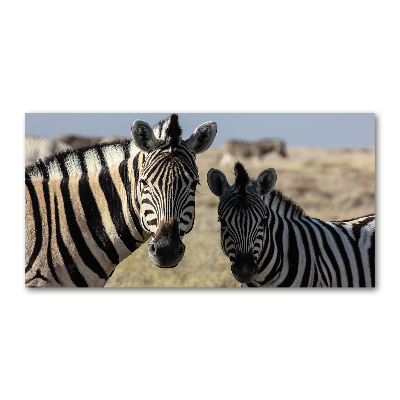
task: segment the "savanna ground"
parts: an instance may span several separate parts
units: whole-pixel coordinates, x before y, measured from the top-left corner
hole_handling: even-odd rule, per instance
[[[267,156],[262,160],[242,160],[251,178],[255,179],[262,170],[272,167],[276,169],[278,177],[276,187],[302,207],[307,215],[324,220],[343,220],[375,212],[375,149],[330,149],[288,148],[289,158],[283,158],[274,154]],[[196,201],[196,217],[193,230],[184,239],[186,250],[184,258],[175,269],[160,269],[149,260],[146,243],[117,267],[113,275],[105,287],[240,287],[231,274],[229,259],[221,252],[219,226],[217,220],[217,212],[218,198],[211,193],[207,184],[207,172],[211,167],[221,169],[225,174],[230,184],[234,182],[233,163],[226,167],[217,165],[221,155],[218,149],[210,149],[197,157],[201,185],[198,186]]]

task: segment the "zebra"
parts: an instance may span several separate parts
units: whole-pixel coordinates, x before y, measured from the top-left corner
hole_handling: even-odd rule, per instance
[[[27,167],[25,171],[25,286],[104,286],[118,264],[149,239],[148,253],[154,264],[162,268],[176,267],[183,257],[185,249],[182,239],[193,227],[195,215],[195,190],[200,178],[195,161],[196,155],[207,150],[214,140],[217,130],[216,122],[202,123],[187,140],[182,140],[182,131],[175,113],[167,119],[159,122],[153,129],[144,121],[136,120],[131,127],[132,140],[100,144],[90,147],[67,151],[45,159]]]
[[[45,137],[40,137],[28,135],[25,135],[25,163],[27,164],[36,162],[40,158],[44,158],[55,154],[61,152],[66,151],[72,149],[71,146],[58,140]]]
[[[221,147],[223,155],[220,160],[220,164],[225,166],[237,160],[252,158],[254,157],[260,160],[266,155],[272,152],[276,152],[283,157],[287,157],[286,144],[284,140],[280,139],[274,139],[263,139],[252,142],[240,140],[229,140],[224,142]]]
[[[235,166],[235,183],[230,187],[225,176],[221,171],[212,168],[208,172],[207,179],[211,192],[219,197],[218,213],[221,226],[221,242],[222,250],[231,262],[231,270],[236,280],[244,286],[271,287],[375,287],[375,213],[350,220],[326,222],[307,216],[302,208],[274,187],[277,179],[276,171],[272,167],[260,173],[256,181],[250,180],[247,172],[242,164],[238,162]]]
[[[87,137],[78,135],[70,134],[64,134],[58,137],[58,139],[61,142],[65,143],[75,149],[83,147],[87,147],[95,145],[99,143],[105,143],[114,141],[118,141],[123,139],[122,137],[112,136],[104,137],[106,138],[100,137]]]

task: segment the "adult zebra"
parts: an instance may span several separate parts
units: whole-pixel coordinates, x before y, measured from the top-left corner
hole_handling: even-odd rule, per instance
[[[255,158],[260,160],[269,153],[276,152],[283,157],[287,157],[286,145],[285,140],[269,138],[267,139],[262,139],[257,141],[231,140],[225,141],[220,148],[223,154],[219,164],[224,165],[228,165],[237,160]]]
[[[40,137],[28,135],[25,135],[25,164],[36,162],[39,158],[43,158],[65,151],[72,149],[70,145],[57,140],[45,137]]]
[[[152,129],[147,123],[137,120],[132,125],[132,141],[128,140],[65,152],[46,159],[26,168],[25,179],[25,210],[26,226],[25,230],[26,286],[104,286],[117,265],[151,237],[149,256],[158,267],[175,267],[183,257],[185,248],[181,238],[192,229],[194,223],[195,189],[200,180],[194,156],[208,149],[215,137],[217,129],[215,121],[201,124],[189,139],[181,140],[182,132],[177,115],[173,114],[166,120],[160,122]]]
[[[250,180],[243,164],[235,163],[235,183],[230,187],[225,176],[220,170],[210,169],[207,178],[210,190],[221,199],[218,208],[219,220],[221,224],[221,243],[223,251],[230,259],[232,272],[235,278],[245,286],[288,287],[375,287],[375,214],[345,221],[326,222],[307,216],[301,208],[277,190],[273,190],[277,178],[275,170],[271,168],[261,172],[256,181]]]

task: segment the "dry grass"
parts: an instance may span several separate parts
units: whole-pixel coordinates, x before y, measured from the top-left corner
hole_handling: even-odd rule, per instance
[[[324,220],[342,220],[375,212],[375,152],[371,149],[337,150],[296,148],[288,148],[289,156],[286,160],[277,155],[267,156],[263,161],[253,160],[242,160],[252,179],[256,178],[261,171],[274,166],[278,175],[277,187],[301,206],[308,215]],[[221,169],[226,175],[229,182],[233,183],[233,165],[226,167],[217,166],[220,154],[218,149],[211,149],[197,157],[201,183],[196,201],[196,220],[192,232],[185,238],[186,252],[183,261],[174,269],[161,269],[154,266],[148,257],[146,244],[118,266],[106,286],[111,287],[236,287],[240,286],[231,275],[229,261],[221,251],[217,213],[218,198],[212,195],[208,187],[206,177],[210,167]]]

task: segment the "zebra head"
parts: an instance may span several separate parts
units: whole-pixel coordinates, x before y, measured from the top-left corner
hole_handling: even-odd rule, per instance
[[[182,141],[182,131],[178,121],[178,117],[175,113],[166,120],[159,123],[152,129],[147,123],[138,120],[133,123],[132,130],[132,136],[135,143],[146,155],[140,171],[138,190],[138,197],[140,204],[141,225],[152,237],[148,249],[151,260],[159,267],[174,267],[182,260],[185,250],[185,246],[182,240],[183,236],[193,228],[195,214],[195,190],[199,180],[198,170],[195,161],[196,154],[206,151],[214,140],[217,130],[216,122],[209,122],[199,125],[189,139]]]
[[[276,182],[276,171],[272,168],[262,171],[256,181],[249,180],[247,172],[241,163],[237,162],[235,166],[236,181],[231,187],[228,183],[226,177],[221,171],[212,168],[208,172],[207,181],[212,193],[219,197],[220,201],[218,208],[219,221],[221,225],[221,244],[223,252],[228,256],[231,262],[231,270],[236,280],[242,283],[249,283],[258,273],[258,260],[266,231],[268,212],[262,198],[271,192]]]

